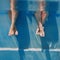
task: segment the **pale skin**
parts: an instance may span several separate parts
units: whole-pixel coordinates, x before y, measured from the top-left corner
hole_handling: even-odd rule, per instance
[[[43,26],[43,22],[44,22],[47,15],[46,11],[45,10],[45,1],[41,1],[40,4],[39,8],[40,6],[39,11],[40,9],[41,19],[36,21],[38,21],[38,27],[36,31],[36,34],[41,36],[42,37],[46,36],[45,35],[44,29]],[[11,24],[9,32],[8,36],[9,34],[9,36],[14,35],[18,35],[18,31],[16,30],[15,23],[16,14],[17,14],[16,10],[14,9],[15,7],[15,0],[11,0],[11,5],[10,3],[11,7],[10,13],[9,16],[10,14]]]
[[[45,37],[45,34],[43,24],[47,15],[46,11],[45,10],[45,1],[41,1],[39,6],[40,16],[40,20],[36,20],[38,21],[38,27],[36,31],[36,34],[42,36],[40,37]],[[37,16],[37,15],[36,14],[36,16]]]
[[[11,36],[14,35],[18,35],[18,31],[16,30],[15,23],[17,13],[15,9],[15,0],[10,0],[10,8],[9,15],[11,22],[10,31],[9,29],[9,34],[7,35]]]

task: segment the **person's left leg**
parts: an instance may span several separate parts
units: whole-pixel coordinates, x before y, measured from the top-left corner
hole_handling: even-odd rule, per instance
[[[41,1],[40,4],[40,10],[39,8],[40,12],[40,20],[38,22],[38,27],[36,31],[36,34],[40,35],[42,37],[46,36],[45,35],[43,24],[47,15],[46,11],[45,10],[45,1]]]
[[[44,11],[39,12],[42,14],[40,15],[41,17],[39,21],[38,22],[38,27],[36,31],[36,34],[41,36],[42,37],[46,36],[45,35],[43,24],[47,15],[48,14]]]

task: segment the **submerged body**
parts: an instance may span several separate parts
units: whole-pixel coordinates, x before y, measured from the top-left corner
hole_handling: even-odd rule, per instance
[[[40,1],[39,8],[39,13],[37,13],[36,11],[36,15],[35,13],[38,23],[38,27],[36,31],[36,34],[41,36],[42,37],[46,36],[45,35],[43,24],[47,15],[46,10],[45,12],[46,2],[44,0],[42,1]],[[38,21],[38,17],[37,19],[38,14],[40,14],[40,19]]]
[[[15,24],[17,12],[15,9],[15,0],[10,0],[10,9],[9,14],[11,22],[10,30],[8,35],[10,36],[13,35],[18,35],[18,31],[16,29]]]

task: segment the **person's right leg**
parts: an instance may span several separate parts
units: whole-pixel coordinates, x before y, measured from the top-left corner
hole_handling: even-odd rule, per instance
[[[11,22],[10,30],[8,35],[10,36],[15,34],[16,36],[18,33],[18,31],[16,30],[15,23],[16,18],[15,20],[16,17],[16,13],[17,15],[15,8],[14,10],[15,6],[15,0],[11,0],[11,8],[9,16],[10,16]]]

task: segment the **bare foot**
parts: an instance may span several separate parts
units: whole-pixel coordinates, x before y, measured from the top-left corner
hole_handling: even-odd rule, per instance
[[[36,34],[42,36],[40,37],[45,37],[45,34],[43,26],[42,28],[37,28],[36,33]]]
[[[7,35],[11,36],[14,35],[18,35],[18,32],[15,27],[14,28],[10,28],[9,34]]]
[[[15,35],[18,35],[18,31],[17,31],[16,27],[14,27]]]

